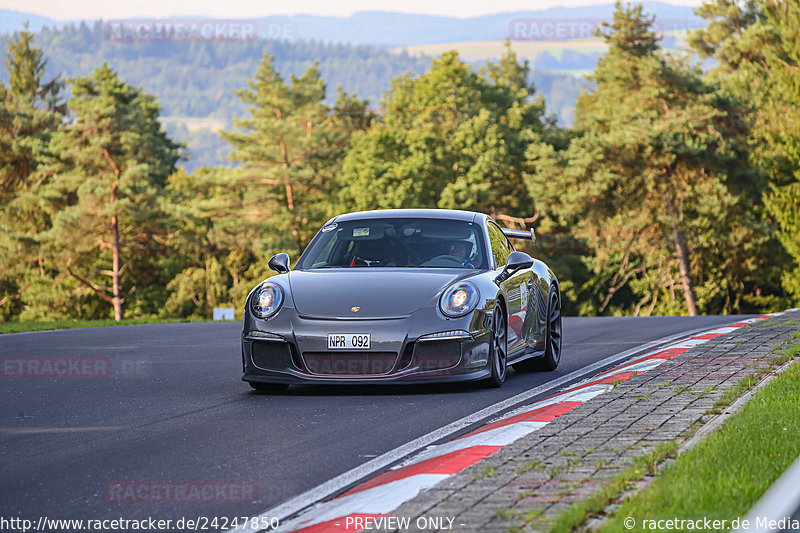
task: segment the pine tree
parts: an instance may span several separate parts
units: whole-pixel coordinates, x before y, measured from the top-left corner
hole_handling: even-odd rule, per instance
[[[0,271],[0,319],[7,319],[17,315],[25,305],[21,293],[21,281],[33,271],[46,276],[44,261],[37,243],[37,237],[49,226],[49,219],[41,204],[40,193],[49,176],[42,170],[51,157],[48,146],[52,135],[57,129],[62,119],[64,107],[60,94],[63,85],[58,78],[43,82],[46,63],[42,51],[33,47],[33,34],[27,30],[27,24],[24,30],[13,35],[6,57],[6,67],[9,74],[9,87],[0,84],[0,251]]]
[[[146,255],[163,252],[165,218],[158,205],[158,197],[179,158],[179,146],[166,136],[159,121],[159,106],[153,97],[121,80],[109,66],[104,64],[91,75],[74,80],[69,106],[74,119],[54,136],[51,146],[60,158],[52,167],[57,176],[50,184],[47,194],[58,199],[58,209],[53,215],[53,228],[46,234],[45,247],[65,273],[112,306],[115,320],[122,320],[125,301],[137,288],[136,282]]]
[[[57,78],[43,84],[46,62],[42,51],[33,47],[33,34],[26,29],[15,33],[6,56],[6,67],[9,74],[9,88],[2,88],[3,104],[2,119],[3,141],[7,148],[3,152],[4,163],[0,168],[0,199],[5,203],[19,190],[31,186],[30,179],[37,169],[37,165],[47,153],[46,148],[50,133],[58,127],[64,107],[59,94],[64,84]]]
[[[770,193],[764,198],[768,212],[779,227],[778,238],[794,261],[794,268],[789,267],[783,274],[783,285],[796,299],[800,299],[800,205],[800,5],[796,2],[774,2],[768,4],[765,10],[763,23],[775,37],[763,50],[763,62],[749,65],[743,71],[757,81],[751,85],[752,95],[760,110],[753,132],[754,143],[763,147],[754,152],[754,157],[766,168],[770,178]]]
[[[720,82],[725,92],[737,98],[741,105],[737,113],[739,121],[748,125],[746,148],[751,165],[765,177],[754,196],[758,201],[754,208],[764,216],[764,235],[769,241],[769,249],[762,254],[770,258],[770,264],[759,269],[762,276],[773,278],[782,277],[784,290],[796,298],[800,297],[800,222],[797,207],[800,203],[800,115],[800,7],[797,2],[752,0],[742,3],[725,0],[716,0],[703,4],[696,13],[709,20],[708,28],[694,33],[689,41],[699,53],[720,63],[709,75]],[[767,210],[761,209],[761,197]],[[783,259],[788,252],[790,259]],[[773,306],[786,305],[776,302]]]
[[[235,92],[248,107],[249,117],[234,119],[233,124],[242,131],[225,131],[222,135],[234,148],[231,159],[242,164],[244,169],[239,187],[246,187],[263,212],[262,238],[264,248],[300,253],[331,211],[330,200],[334,175],[340,167],[340,161],[353,131],[368,127],[369,119],[365,103],[340,92],[338,109],[330,109],[324,102],[326,87],[315,64],[299,77],[292,76],[287,84],[274,67],[273,57],[265,53],[258,69],[246,88]]]
[[[744,63],[752,63],[761,61],[761,49],[768,35],[763,32],[761,26],[753,27],[761,18],[763,0],[709,0],[694,10],[696,15],[708,20],[707,26],[691,32],[688,41],[690,46],[704,57],[712,57],[720,64],[715,73],[722,75],[726,75],[736,71]]]
[[[169,215],[170,228],[168,242],[172,261],[170,267],[176,271],[167,285],[168,296],[162,314],[166,316],[195,316],[209,318],[214,307],[234,307],[238,309],[252,284],[263,278],[268,252],[260,249],[264,215],[261,200],[241,184],[246,170],[220,167],[209,168],[203,167],[188,174],[181,169],[171,175],[161,200],[162,207]]]
[[[736,179],[747,179],[732,170],[742,161],[733,139],[738,133],[718,130],[715,120],[731,104],[700,79],[701,73],[683,60],[662,55],[651,19],[644,15],[641,6],[624,7],[618,2],[613,21],[603,35],[610,48],[591,78],[598,87],[578,100],[574,136],[567,150],[558,151],[546,146],[533,146],[529,153],[535,171],[528,176],[531,189],[538,192],[563,224],[571,228],[595,250],[588,263],[595,276],[585,289],[596,295],[596,307],[582,312],[684,312],[694,315],[713,306],[721,290],[716,280],[725,280],[730,273],[717,257],[720,249],[733,254],[734,240],[753,236],[758,221],[739,220],[734,216],[744,188]],[[682,293],[683,304],[673,296]]]

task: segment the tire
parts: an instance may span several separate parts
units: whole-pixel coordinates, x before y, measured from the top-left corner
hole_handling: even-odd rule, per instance
[[[490,355],[491,375],[486,381],[487,385],[494,388],[500,388],[506,379],[507,370],[508,350],[508,333],[507,322],[505,316],[505,312],[501,304],[497,303],[494,308],[492,322],[493,320],[492,337],[490,347]]]
[[[552,371],[558,367],[561,355],[562,339],[562,331],[561,308],[560,295],[557,287],[552,285],[548,299],[548,306],[545,354],[540,363],[541,370]]]
[[[274,393],[285,392],[289,387],[289,385],[285,384],[264,383],[260,382],[248,382],[251,388],[259,392],[270,393]]]
[[[561,315],[561,305],[559,292],[556,286],[552,286],[550,290],[548,298],[547,319],[545,337],[545,351],[544,355],[522,361],[513,365],[515,369],[523,371],[553,371],[558,367],[561,355],[562,334]]]

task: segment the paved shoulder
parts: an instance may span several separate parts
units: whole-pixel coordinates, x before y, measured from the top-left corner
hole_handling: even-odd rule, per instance
[[[412,532],[417,521],[437,517],[452,517],[455,531],[506,532],[511,528],[536,531],[547,520],[571,503],[583,499],[631,464],[635,458],[646,455],[662,442],[687,439],[693,424],[706,422],[714,416],[706,413],[723,393],[741,379],[771,365],[774,347],[780,345],[795,332],[799,311],[749,327],[739,324],[711,335],[694,346],[688,341],[680,351],[646,372],[646,358],[605,374],[614,378],[611,389],[590,401],[581,402],[542,427],[525,435],[484,460],[447,479],[396,509],[393,515],[409,518]],[[587,388],[603,382],[601,377],[586,384]]]

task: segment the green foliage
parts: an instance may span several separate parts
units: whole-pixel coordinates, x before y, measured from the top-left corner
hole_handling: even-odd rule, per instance
[[[356,136],[346,157],[339,182],[342,211],[379,208],[424,207],[458,208],[525,216],[531,214],[532,206],[522,180],[525,149],[532,139],[541,137],[545,130],[543,100],[533,98],[533,88],[526,84],[528,67],[517,62],[510,48],[498,64],[489,64],[486,78],[475,72],[452,51],[434,61],[429,73],[416,78],[407,75],[396,80],[382,102],[386,112],[370,130]]]
[[[47,162],[53,157],[49,146],[52,135],[60,125],[65,108],[60,96],[62,85],[58,78],[44,83],[43,78],[46,62],[41,51],[32,46],[33,35],[26,30],[13,35],[5,60],[10,81],[9,88],[0,84],[0,320],[6,320],[25,310],[25,300],[22,295],[24,282],[34,271],[44,277],[44,260],[37,245],[37,237],[49,225],[49,214],[44,207],[43,190],[49,176],[45,169]]]
[[[770,193],[765,199],[767,210],[779,227],[778,238],[794,261],[793,268],[789,267],[783,275],[784,288],[796,298],[800,299],[800,188],[800,6],[795,2],[772,3],[765,11],[764,25],[769,27],[772,33],[778,36],[763,49],[764,60],[757,64],[752,64],[744,71],[753,73],[759,83],[751,85],[756,95],[756,101],[762,111],[753,132],[754,141],[762,143],[764,149],[756,153],[759,162],[767,169],[771,183]]]
[[[192,124],[194,118],[214,117],[225,122],[235,114],[245,114],[246,106],[234,93],[257,68],[265,52],[275,57],[275,69],[285,77],[301,75],[318,61],[320,74],[329,87],[341,86],[345,91],[377,104],[393,79],[407,72],[413,75],[421,75],[430,68],[431,58],[393,51],[380,47],[316,41],[287,41],[267,40],[245,43],[136,43],[116,42],[104,39],[102,22],[93,24],[67,25],[44,29],[35,35],[35,42],[49,59],[48,73],[56,72],[68,77],[88,76],[95,67],[105,62],[113,66],[123,79],[158,97],[164,113],[176,125],[167,129],[171,137],[186,142],[191,149],[191,158],[181,165],[190,170],[205,165],[219,165],[224,162],[228,146],[213,129],[181,127]],[[568,74],[534,70],[530,75],[548,102],[548,107],[565,122],[571,122],[571,109],[583,83],[581,79]],[[0,48],[6,49],[10,37],[0,34]],[[334,105],[337,95],[328,92],[326,103]],[[0,80],[8,79],[0,71]]]
[[[763,286],[745,265],[764,266],[752,256],[763,242],[758,218],[749,214],[758,199],[751,197],[753,173],[747,171],[746,157],[739,145],[741,133],[720,129],[714,120],[735,104],[700,79],[700,72],[682,59],[663,55],[641,7],[624,7],[618,4],[610,31],[604,34],[610,50],[600,61],[591,79],[598,84],[595,90],[578,98],[574,135],[565,151],[541,143],[531,146],[529,153],[534,172],[528,175],[529,187],[543,197],[555,222],[571,229],[594,250],[585,260],[593,275],[580,290],[584,304],[581,313],[666,313],[727,312],[740,310],[743,293]]]
[[[743,62],[754,62],[759,60],[765,35],[752,25],[760,20],[763,0],[709,0],[695,10],[696,15],[709,20],[708,25],[691,33],[688,40],[689,44],[703,56],[712,57],[719,62],[719,74],[727,74],[736,71]]]
[[[234,120],[237,130],[223,132],[223,137],[233,146],[230,158],[241,166],[234,168],[200,168],[191,173],[181,170],[170,176],[161,204],[170,217],[169,245],[172,275],[166,287],[168,294],[162,316],[210,316],[213,308],[219,306],[241,307],[250,288],[265,276],[267,258],[280,251],[288,251],[296,258],[322,223],[330,216],[333,177],[338,171],[352,132],[368,128],[371,118],[365,102],[339,91],[335,108],[325,104],[326,90],[317,68],[313,66],[301,77],[291,77],[287,84],[274,68],[274,58],[265,54],[261,64],[246,88],[236,92],[248,106],[248,116]]]
[[[29,270],[20,282],[20,291],[25,307],[19,315],[19,321],[52,321],[70,317],[83,319],[100,316],[107,316],[107,310],[104,305],[95,298],[93,292],[72,278],[63,276],[54,276],[48,272],[43,274],[35,270]]]
[[[157,261],[150,260],[164,251],[165,218],[158,205],[158,198],[179,157],[179,146],[167,138],[158,120],[159,108],[154,98],[122,81],[110,67],[103,65],[91,76],[74,80],[70,105],[74,119],[58,131],[50,144],[59,157],[50,167],[54,175],[44,194],[51,199],[52,226],[42,238],[42,249],[59,269],[93,291],[95,295],[113,306],[116,320],[122,319],[122,305],[129,299],[135,299],[139,281],[154,283],[158,281]],[[149,308],[153,303],[143,303],[143,308]]]
[[[168,213],[170,224],[167,242],[169,251],[167,299],[161,314],[168,317],[189,316],[210,317],[214,307],[241,307],[245,296],[255,282],[262,279],[269,251],[261,248],[264,218],[258,193],[247,186],[241,169],[201,168],[189,174],[180,169],[170,177],[161,201],[162,208]]]
[[[788,304],[784,290],[800,297],[800,157],[798,47],[800,8],[794,3],[711,1],[697,11],[713,22],[691,38],[697,50],[721,64],[707,77],[685,58],[665,54],[643,8],[619,6],[604,36],[610,48],[590,78],[593,88],[579,98],[574,128],[558,128],[531,80],[530,66],[511,51],[477,71],[452,51],[435,60],[426,74],[428,60],[381,53],[367,47],[280,42],[152,45],[103,42],[100,25],[47,30],[37,36],[58,71],[87,69],[110,57],[127,81],[106,64],[73,80],[67,114],[58,77],[46,82],[44,52],[33,47],[33,35],[24,30],[8,41],[6,84],[0,89],[0,320],[43,320],[134,317],[209,317],[214,306],[241,307],[249,290],[266,275],[268,257],[284,250],[296,258],[322,223],[335,214],[362,209],[402,207],[461,208],[487,212],[506,225],[521,227],[536,223],[537,234],[567,235],[577,248],[522,247],[547,262],[559,276],[566,313],[595,314],[718,313],[771,310]],[[231,149],[220,147],[214,134],[192,132],[209,150],[207,162],[227,152],[234,167],[200,166],[190,172],[176,169],[181,150],[160,124],[161,107],[147,91],[158,91],[171,115],[218,116],[240,113],[222,136]],[[385,94],[377,116],[362,99],[339,89],[334,98],[323,81],[350,79],[346,87],[375,86],[405,70]],[[547,80],[549,95],[559,91],[558,79]]]
[[[316,64],[300,77],[292,76],[286,84],[275,68],[273,57],[266,54],[253,78],[248,81],[248,88],[235,92],[248,105],[249,117],[233,119],[240,131],[223,131],[223,136],[234,148],[230,159],[243,165],[238,186],[250,189],[259,203],[260,209],[271,214],[264,222],[261,240],[264,247],[300,253],[332,211],[329,200],[333,190],[333,178],[338,171],[352,132],[365,129],[371,121],[366,102],[339,91],[336,107],[332,109],[325,104],[326,88]]]
[[[718,60],[721,65],[710,74],[715,79],[719,79],[723,89],[747,104],[740,110],[749,126],[749,134],[746,142],[751,160],[768,180],[768,188],[765,192],[764,232],[769,238],[776,234],[785,251],[772,249],[770,255],[781,274],[770,272],[770,277],[781,276],[785,290],[796,298],[800,298],[800,217],[796,206],[800,205],[800,86],[800,6],[795,2],[770,2],[751,0],[742,5],[726,0],[705,3],[698,11],[698,15],[711,19],[708,30],[695,33],[691,42],[700,53]],[[793,261],[784,260],[787,252]]]

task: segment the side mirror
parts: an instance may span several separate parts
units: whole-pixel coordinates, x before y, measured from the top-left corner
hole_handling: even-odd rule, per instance
[[[505,270],[515,271],[532,267],[533,263],[533,260],[527,253],[519,251],[510,252]]]
[[[508,257],[507,263],[504,269],[501,273],[495,280],[498,283],[504,281],[520,270],[532,267],[533,263],[533,259],[526,253],[519,251],[513,251]]]
[[[278,253],[271,258],[268,263],[269,268],[279,273],[289,272],[289,265],[290,259],[288,254],[284,253]]]

